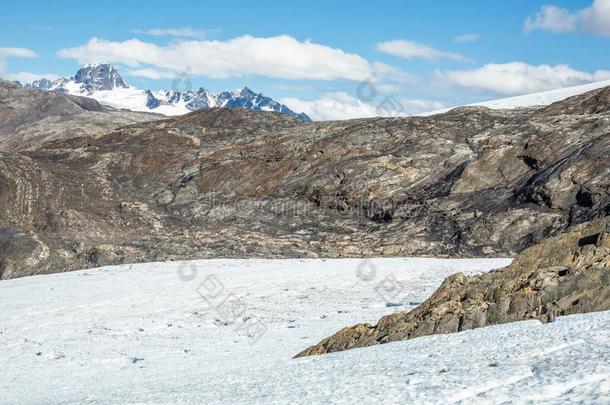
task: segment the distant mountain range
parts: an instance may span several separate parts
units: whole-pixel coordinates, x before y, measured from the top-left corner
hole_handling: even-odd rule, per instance
[[[257,93],[246,87],[232,92],[226,91],[216,94],[202,88],[187,91],[167,90],[143,90],[130,86],[124,81],[116,68],[107,62],[83,66],[73,77],[50,80],[45,78],[24,84],[25,88],[53,91],[74,95],[91,97],[103,104],[118,108],[122,108],[137,111],[153,112],[168,115],[179,115],[202,109],[215,107],[236,108],[279,112],[286,115],[295,117],[304,121],[312,121],[305,113],[296,113],[286,106],[261,93]]]

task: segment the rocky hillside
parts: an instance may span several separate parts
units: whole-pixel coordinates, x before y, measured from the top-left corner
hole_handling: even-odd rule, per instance
[[[68,139],[80,136],[102,134],[112,129],[136,123],[158,119],[160,115],[119,110],[101,105],[93,99],[52,92],[47,92],[24,89],[13,83],[0,80],[0,151],[9,151],[35,149],[45,143],[53,140]]]
[[[537,109],[491,110],[481,107],[462,108],[431,117],[365,119],[318,123],[304,122],[282,114],[247,110],[209,109],[170,119],[141,123],[70,139],[52,142],[18,153],[0,153],[0,273],[5,278],[126,262],[217,257],[318,257],[415,255],[454,256],[513,256],[543,239],[584,222],[610,214],[610,88],[604,88]],[[32,105],[38,105],[48,93],[32,92]],[[25,116],[47,120],[46,114]]]
[[[581,225],[566,233],[525,250],[505,269],[470,277],[459,274],[447,278],[438,290],[426,301],[410,312],[399,312],[383,317],[377,325],[359,324],[345,329],[300,353],[297,357],[321,354],[414,338],[427,335],[457,332],[490,325],[529,319],[537,319],[543,322],[553,321],[557,316],[610,310],[610,218],[603,219]]]

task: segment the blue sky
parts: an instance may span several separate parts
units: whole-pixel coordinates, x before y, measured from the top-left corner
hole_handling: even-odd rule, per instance
[[[602,80],[610,79],[610,0],[412,1],[311,1],[294,5],[269,1],[236,1],[231,3],[200,1],[142,1],[125,0],[101,2],[53,1],[20,1],[3,4],[4,19],[0,27],[0,75],[14,79],[34,78],[38,75],[72,76],[83,62],[107,60],[115,64],[128,83],[137,87],[155,89],[170,88],[175,77],[187,71],[193,87],[201,86],[217,91],[247,86],[319,117],[329,114],[334,118],[371,115],[396,115]],[[375,97],[362,93],[362,83],[373,85]],[[389,95],[395,101],[392,108],[378,108]]]

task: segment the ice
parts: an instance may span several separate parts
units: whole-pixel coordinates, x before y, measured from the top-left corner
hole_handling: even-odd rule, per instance
[[[581,94],[604,87],[610,86],[610,80],[606,80],[587,84],[537,93],[501,99],[482,102],[470,104],[469,106],[482,106],[494,109],[512,109],[522,107],[542,106],[551,104],[555,102],[563,100],[573,96]],[[418,114],[420,116],[429,116],[449,111],[454,107]]]
[[[291,356],[345,326],[364,321],[374,322],[381,316],[425,300],[446,276],[459,271],[471,274],[507,265],[511,259],[446,259],[387,258],[364,261],[357,259],[312,260],[213,260],[192,262],[127,265],[2,281],[0,287],[0,403],[208,403],[432,403],[572,402],[610,403],[610,312],[565,317],[546,325],[531,321],[489,327],[455,334],[424,337],[408,341],[295,360]],[[387,297],[378,286],[392,277],[401,284],[401,292]]]

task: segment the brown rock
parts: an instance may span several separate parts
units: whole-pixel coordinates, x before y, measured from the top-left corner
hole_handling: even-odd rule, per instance
[[[568,232],[527,249],[515,259],[511,265],[503,269],[471,277],[458,274],[449,277],[429,299],[410,312],[400,312],[383,317],[377,325],[361,324],[346,328],[300,353],[296,357],[321,354],[368,346],[434,334],[451,333],[491,325],[529,319],[537,319],[543,322],[549,322],[560,316],[579,313],[610,310],[610,217],[580,225]]]
[[[89,135],[100,135],[108,131],[119,127],[141,122],[159,119],[164,116],[156,114],[118,110],[102,105],[90,98],[67,95],[62,93],[23,89],[12,83],[0,80],[0,151],[33,150],[50,141],[65,139]]]

